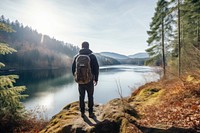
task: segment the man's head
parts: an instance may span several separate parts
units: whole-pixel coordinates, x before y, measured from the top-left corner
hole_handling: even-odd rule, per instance
[[[89,43],[85,41],[85,42],[82,43],[82,48],[90,49],[89,48]]]

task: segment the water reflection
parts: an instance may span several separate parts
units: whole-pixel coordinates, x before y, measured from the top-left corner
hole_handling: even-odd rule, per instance
[[[58,113],[66,105],[72,102],[77,101],[79,96],[78,92],[77,85],[74,81],[73,77],[70,70],[59,69],[61,70],[41,70],[14,72],[20,76],[20,78],[17,82],[17,85],[25,85],[28,89],[24,92],[30,96],[23,101],[23,102],[27,109],[32,109],[38,106],[42,106],[46,108],[46,112],[49,118]],[[100,72],[98,84],[95,88],[94,97],[95,103],[105,103],[114,98],[119,97],[118,91],[117,82],[119,83],[122,89],[122,96],[129,96],[133,90],[132,88],[136,88],[146,82],[157,80],[159,76],[153,72],[152,68],[144,66],[119,65],[118,65],[114,66],[106,66],[100,68]],[[86,98],[87,101],[87,95]]]
[[[70,72],[71,72],[70,70],[62,69],[58,69],[54,70],[42,70],[24,71],[20,71],[13,73],[19,75],[20,78],[17,81],[16,85],[24,85],[28,88],[27,89],[24,93],[29,95],[29,96],[26,100],[26,101],[37,96],[39,96],[43,95],[47,92],[54,92],[59,91],[59,88],[67,84],[69,84],[73,82],[73,78]]]
[[[156,74],[151,67],[145,66],[122,65],[121,65],[117,65],[113,66],[109,66],[101,67],[99,81],[99,83],[95,90],[95,99],[97,103],[105,103],[110,100],[117,97],[121,97],[120,96],[118,92],[119,87],[122,88],[122,94],[124,97],[129,96],[134,89],[139,87],[147,82],[149,82],[157,80],[159,77],[160,76]]]
[[[153,69],[149,68],[151,67],[145,66],[140,66],[126,65],[115,65],[111,66],[106,66],[100,67],[100,72],[116,72],[127,71],[142,72],[144,73],[149,72],[153,72]]]

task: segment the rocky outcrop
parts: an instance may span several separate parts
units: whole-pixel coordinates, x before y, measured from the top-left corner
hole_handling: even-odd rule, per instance
[[[82,118],[80,114],[78,101],[70,104],[63,108],[63,110],[52,118],[48,125],[39,133],[64,133],[83,132],[107,133],[105,132],[111,133],[126,132],[130,130],[131,133],[134,130],[139,130],[134,124],[136,121],[137,114],[135,110],[134,111],[134,107],[129,104],[128,105],[127,99],[115,99],[111,101],[104,105],[95,105],[94,110],[95,116],[94,118],[90,118],[88,117],[88,113],[86,111],[85,117]]]
[[[141,87],[134,91],[130,97],[124,98],[117,98],[110,101],[106,104],[102,105],[95,105],[94,109],[95,117],[90,119],[87,112],[84,118],[81,117],[79,109],[79,103],[77,102],[72,103],[63,108],[63,110],[52,118],[48,124],[40,133],[191,133],[195,133],[200,131],[200,77],[197,73],[197,76],[188,76],[185,80],[175,79],[162,80],[158,82],[149,83]]]

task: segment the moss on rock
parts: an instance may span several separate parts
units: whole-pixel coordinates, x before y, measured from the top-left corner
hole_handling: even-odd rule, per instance
[[[149,133],[153,132],[158,133],[164,133],[175,132],[179,133],[184,132],[195,132],[199,130],[200,124],[199,118],[200,110],[199,111],[200,103],[200,81],[200,75],[193,75],[185,78],[185,80],[176,79],[162,80],[158,82],[154,82],[148,83],[140,87],[132,93],[131,97],[123,98],[118,98],[114,99],[103,105],[96,104],[94,107],[94,112],[96,117],[92,118],[88,118],[88,112],[86,112],[86,116],[83,119],[80,115],[79,106],[79,102],[74,102],[64,107],[63,110],[52,118],[49,123],[40,133],[134,133]],[[181,128],[186,125],[187,127]],[[184,111],[185,108],[188,111]],[[189,113],[193,112],[193,114]]]

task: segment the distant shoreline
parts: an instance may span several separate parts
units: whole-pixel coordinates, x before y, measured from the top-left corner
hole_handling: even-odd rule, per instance
[[[64,67],[60,68],[56,67],[54,68],[10,68],[4,69],[0,69],[0,72],[11,72],[22,71],[26,71],[39,70],[53,70],[66,69],[71,69],[68,67]]]

